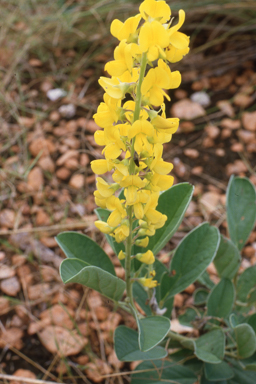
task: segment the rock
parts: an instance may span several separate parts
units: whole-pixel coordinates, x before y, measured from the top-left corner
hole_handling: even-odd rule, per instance
[[[0,226],[3,226],[9,228],[13,228],[15,220],[15,212],[13,210],[9,209],[2,209],[4,210],[0,211]]]
[[[76,106],[74,104],[70,103],[71,104],[62,105],[58,110],[61,116],[67,118],[71,118],[75,116],[76,112]]]
[[[249,130],[250,131],[256,131],[256,111],[252,112],[247,112],[243,113],[242,118],[242,123],[245,129]]]
[[[78,169],[79,167],[79,163],[77,159],[75,158],[72,158],[68,159],[65,163],[65,167],[70,170],[74,170],[73,171]]]
[[[220,129],[216,126],[212,125],[209,125],[205,127],[205,131],[206,131],[209,138],[214,139],[218,137],[220,133]]]
[[[5,279],[15,276],[15,270],[12,268],[4,264],[0,264],[0,279]]]
[[[42,138],[44,137],[39,137],[35,139],[34,139],[29,146],[29,150],[33,157],[36,157],[40,152],[41,154],[41,158],[45,156],[48,156],[55,151],[56,151],[56,147],[53,143],[53,142],[47,139]]]
[[[54,173],[55,169],[55,165],[53,161],[50,156],[45,156],[47,157],[41,157],[38,162],[38,164],[42,170],[47,171],[51,173]]]
[[[65,162],[71,158],[75,158],[77,159],[79,155],[78,151],[76,150],[69,150],[66,152],[60,157],[58,159],[56,162],[56,165],[59,166],[63,166]]]
[[[206,112],[202,106],[198,103],[192,101],[188,99],[183,99],[173,104],[171,111],[172,116],[178,117],[178,118],[182,119],[191,120],[201,116],[205,116]]]
[[[71,318],[74,318],[75,313],[72,309],[68,308],[64,309],[61,305],[57,304],[44,311],[40,314],[40,318],[44,321],[48,320],[49,324],[61,326],[65,324],[65,328],[72,329],[74,328],[74,323]]]
[[[176,307],[181,308],[183,306],[184,300],[184,296],[181,294],[179,293],[174,296],[174,301],[173,306]]]
[[[238,93],[234,96],[233,103],[236,105],[242,108],[246,108],[252,103],[253,99],[252,97],[243,93]]]
[[[51,222],[50,217],[42,208],[40,208],[37,213],[36,216],[36,225],[39,226],[45,226],[50,225]]]
[[[68,169],[64,167],[62,167],[56,171],[56,176],[61,180],[66,180],[70,177],[71,173],[72,172]]]
[[[76,330],[72,331],[68,330],[59,326],[55,326],[49,325],[45,329],[38,333],[41,342],[47,350],[53,354],[57,353],[60,357],[65,356],[75,355],[79,353],[84,347],[88,343],[88,339],[79,335]]]
[[[234,120],[227,118],[221,120],[220,124],[223,128],[227,128],[233,130],[239,129],[241,127],[241,123],[240,120]]]
[[[21,125],[26,127],[27,128],[32,128],[35,122],[35,118],[32,118],[21,116],[18,119],[18,123]]]
[[[36,166],[28,173],[27,183],[31,191],[38,191],[42,189],[44,184],[44,179],[42,171],[40,167]]]
[[[84,176],[81,174],[77,174],[72,176],[69,182],[69,185],[73,188],[77,189],[77,190],[81,189],[84,185]]]
[[[231,176],[233,174],[239,174],[247,171],[247,167],[246,166],[242,160],[235,160],[234,164],[229,163],[226,167],[226,172],[228,176]]]
[[[23,344],[21,339],[23,336],[23,332],[20,328],[12,327],[8,329],[7,329],[1,333],[0,334],[0,348],[10,347],[8,346],[14,347],[19,350],[22,348]]]
[[[16,377],[23,378],[36,379],[36,375],[32,372],[28,370],[23,369],[19,369],[14,372],[13,377],[18,376]],[[11,379],[10,384],[31,384],[31,381],[28,381],[22,380],[22,382],[17,380],[12,380]]]
[[[20,290],[21,288],[19,281],[16,276],[14,276],[7,279],[2,280],[0,284],[0,287],[3,292],[4,293],[9,296],[15,297]]]
[[[206,107],[210,105],[211,101],[209,96],[206,92],[202,91],[200,91],[193,93],[190,97],[190,99],[194,102],[199,104],[203,107]]]
[[[225,150],[222,148],[217,148],[215,152],[217,156],[222,157],[226,156],[225,155]]]
[[[10,304],[9,299],[2,297],[0,297],[0,315],[4,315],[2,314],[7,313],[10,307]]]
[[[252,132],[247,130],[241,129],[240,128],[237,132],[237,136],[241,139],[240,140],[247,144],[250,143],[251,143],[252,140],[255,139],[255,134]]]
[[[28,298],[31,300],[35,300],[44,297],[51,292],[50,287],[51,286],[47,283],[40,283],[38,284],[32,285],[28,287]]]
[[[244,148],[243,144],[239,142],[235,142],[237,143],[232,144],[231,149],[233,152],[243,152]]]
[[[235,116],[235,112],[234,109],[229,100],[220,100],[222,101],[218,101],[216,104],[221,111],[231,118]]]
[[[174,170],[178,177],[182,177],[181,178],[185,176],[186,172],[186,168],[185,166],[179,158],[175,157],[173,160]]]
[[[55,88],[57,89],[52,89],[48,90],[46,94],[48,98],[52,101],[55,101],[66,96],[67,94],[67,92],[60,88]]]
[[[187,149],[183,149],[185,150],[183,151],[186,156],[192,159],[195,159],[199,157],[199,151],[195,149],[191,148],[185,148]]]
[[[199,201],[203,206],[204,208],[208,214],[212,214],[217,208],[220,202],[220,196],[218,193],[214,192],[208,192],[204,193]]]

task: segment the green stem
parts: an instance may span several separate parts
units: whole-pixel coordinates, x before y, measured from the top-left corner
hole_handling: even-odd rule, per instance
[[[132,290],[131,273],[131,254],[133,238],[132,228],[133,224],[133,207],[128,205],[127,209],[127,213],[129,224],[129,235],[126,241],[126,248],[125,269],[126,289],[126,293],[127,297],[126,300],[132,309],[137,313],[133,300]],[[139,119],[140,112],[141,108],[141,98],[142,100],[141,88],[144,77],[147,64],[147,57],[145,52],[141,59],[141,65],[136,94],[135,104],[134,117],[133,122]],[[131,158],[129,168],[129,174],[132,175],[135,173],[135,164],[133,160],[134,152],[134,144],[135,140],[133,138],[131,148]]]

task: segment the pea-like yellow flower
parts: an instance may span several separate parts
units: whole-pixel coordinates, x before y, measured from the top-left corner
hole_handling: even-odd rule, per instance
[[[157,280],[153,280],[153,277],[149,277],[151,278],[140,278],[139,281],[144,287],[149,288],[155,288],[158,284]]]
[[[121,100],[115,99],[117,98],[111,98],[106,92],[103,97],[104,99],[104,104],[102,101],[99,106],[97,110],[97,113],[93,115],[93,117],[97,125],[103,128],[107,126],[111,126],[113,123],[117,122],[120,116],[121,112]]]
[[[150,250],[148,250],[148,251],[142,254],[143,253],[138,253],[136,256],[136,257],[140,262],[150,265],[154,263],[155,259],[153,252]]]
[[[129,230],[129,226],[127,224],[123,224],[119,226],[121,227],[116,228],[114,233],[115,239],[117,243],[123,242],[129,235],[130,231]]]
[[[161,23],[163,24],[167,22],[170,18],[171,14],[171,9],[165,1],[148,0],[144,0],[146,1],[143,1],[139,8],[140,13],[144,20],[149,22],[156,19],[157,20]]]
[[[95,226],[102,232],[106,234],[108,234],[112,232],[113,232],[114,228],[109,226],[108,224],[102,221],[98,220],[96,221],[95,222]]]
[[[126,83],[121,82],[117,77],[112,77],[112,79],[105,77],[101,77],[100,76],[99,83],[108,95],[113,98],[119,100],[123,99],[125,95],[128,90],[130,85]]]
[[[122,250],[121,250],[118,255],[118,259],[121,260],[125,259],[126,255]]]
[[[137,35],[136,31],[139,23],[141,19],[141,15],[140,14],[136,15],[136,16],[128,18],[124,23],[117,19],[113,20],[110,29],[111,34],[115,37],[120,41],[124,39],[128,41],[128,42],[132,42],[136,39]]]
[[[158,59],[161,52],[163,56],[164,54],[163,49],[169,45],[169,37],[168,32],[162,24],[158,21],[154,21],[150,23],[146,22],[141,28],[139,36],[139,45],[142,52],[148,52],[147,56],[150,62]]]
[[[123,75],[126,71],[132,72],[134,62],[135,58],[137,55],[141,55],[141,51],[138,45],[133,43],[129,44],[126,43],[126,40],[122,40],[119,45],[120,46],[117,46],[114,52],[114,58],[115,60],[108,62],[105,66],[105,70],[112,76],[119,76]]]
[[[147,235],[145,238],[141,239],[137,239],[135,242],[136,245],[140,247],[147,247],[149,243],[149,238]]]

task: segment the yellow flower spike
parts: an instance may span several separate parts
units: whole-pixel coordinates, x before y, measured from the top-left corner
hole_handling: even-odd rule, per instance
[[[145,21],[150,21],[156,19],[161,23],[163,24],[167,22],[170,18],[171,14],[171,10],[168,4],[164,1],[148,0],[146,0],[140,5],[139,10],[142,16]]]
[[[119,40],[121,41],[121,40],[125,39],[130,42],[131,41],[133,41],[136,37],[136,31],[138,26],[141,19],[141,15],[139,13],[138,15],[128,18],[123,24],[120,20],[116,19],[112,22],[110,29],[111,34]]]
[[[149,249],[146,253],[142,254],[143,253],[138,253],[135,257],[141,262],[146,264],[149,265],[153,264],[155,262],[155,258],[153,252],[150,250]]]
[[[149,243],[149,238],[148,236],[142,239],[137,239],[135,242],[136,245],[140,247],[147,247]]]
[[[138,279],[139,281],[144,287],[149,288],[153,288],[157,286],[158,284],[157,280],[153,280],[153,277],[149,278],[142,278]]]
[[[98,159],[100,160],[95,160],[91,161],[91,167],[94,173],[99,175],[102,174],[103,174],[109,171],[113,168],[113,165],[111,161],[103,159]]]
[[[98,220],[99,221],[95,221],[95,226],[102,232],[106,234],[108,234],[112,232],[113,232],[114,228],[110,227],[108,224],[102,221]]]
[[[131,73],[133,68],[134,60],[136,56],[141,54],[141,50],[140,50],[139,46],[133,43],[129,44],[126,43],[126,40],[122,40],[119,45],[120,46],[117,46],[114,52],[114,58],[115,60],[108,62],[105,66],[105,71],[106,71],[112,76],[120,76],[124,74],[124,72],[128,71]]]
[[[121,260],[125,259],[126,255],[122,250],[121,250],[118,255],[118,259]]]

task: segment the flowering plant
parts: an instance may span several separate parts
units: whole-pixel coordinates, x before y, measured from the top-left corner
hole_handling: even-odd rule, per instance
[[[221,237],[217,228],[204,222],[186,236],[175,249],[169,269],[155,257],[173,235],[179,226],[193,194],[193,188],[188,182],[172,186],[174,177],[169,174],[174,166],[162,158],[164,144],[170,141],[179,124],[179,118],[166,118],[164,99],[170,100],[166,90],[178,88],[181,82],[180,71],[171,71],[169,64],[180,61],[189,51],[189,37],[179,31],[185,20],[185,13],[180,9],[178,22],[174,24],[169,5],[164,1],[146,0],[141,3],[138,15],[128,18],[124,23],[115,19],[111,25],[111,34],[120,41],[114,52],[114,60],[107,63],[105,69],[111,77],[101,77],[99,83],[105,91],[104,100],[99,106],[94,118],[100,129],[95,132],[95,142],[103,148],[104,159],[92,160],[91,166],[94,173],[99,175],[96,179],[95,203],[100,207],[96,210],[98,219],[94,224],[105,236],[125,269],[125,282],[117,277],[112,263],[104,251],[88,237],[74,232],[65,232],[57,236],[57,241],[67,256],[60,266],[61,279],[66,283],[72,282],[80,283],[96,290],[136,318],[138,332],[121,325],[116,329],[114,337],[116,355],[123,361],[147,360],[138,369],[152,369],[147,373],[133,375],[132,383],[153,381],[157,383],[165,379],[180,383],[193,384],[199,375],[203,384],[217,380],[227,380],[236,374],[235,358],[252,356],[256,347],[255,328],[256,320],[246,319],[254,325],[242,324],[236,313],[238,306],[243,307],[244,299],[256,287],[250,285],[246,292],[240,290],[239,303],[234,304],[235,284],[239,286],[243,273],[237,281],[237,273],[240,260],[239,251],[247,238],[255,219],[255,207],[252,203],[250,220],[237,218],[244,231],[239,232],[232,215],[232,206],[237,188],[247,188],[251,201],[256,201],[249,180],[237,178],[231,180],[229,189],[228,222],[232,241]],[[197,280],[203,288],[197,290],[194,300],[199,307],[183,315],[183,321],[204,332],[198,339],[182,336],[170,330],[170,321],[174,295],[180,292]],[[214,259],[221,281],[216,286],[208,277],[206,268]],[[250,352],[244,353],[240,338],[241,328],[250,335],[251,343]],[[158,360],[167,357],[166,339],[171,347],[179,348],[178,353],[173,354],[163,363]],[[236,340],[236,346],[230,345],[224,354],[225,339]],[[191,363],[181,369],[180,361]],[[240,196],[239,204],[244,209],[243,198]],[[222,329],[223,323],[228,331]]]

